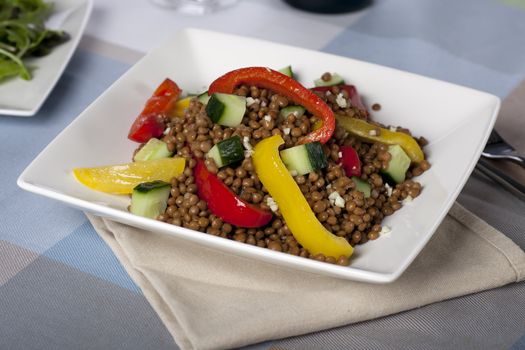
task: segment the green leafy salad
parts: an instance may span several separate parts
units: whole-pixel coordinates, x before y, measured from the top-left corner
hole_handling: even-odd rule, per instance
[[[53,30],[45,28],[45,22],[52,10],[52,4],[47,3],[42,0],[0,0],[0,82],[9,77],[19,76],[21,78],[27,80],[31,80],[31,69],[23,60],[29,57],[39,57],[47,55],[56,46],[68,40],[69,36],[66,32],[59,30]]]

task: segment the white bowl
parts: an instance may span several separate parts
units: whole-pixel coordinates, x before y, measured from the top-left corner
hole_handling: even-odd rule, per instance
[[[379,283],[391,282],[401,275],[426,244],[452,205],[474,167],[496,118],[500,103],[499,98],[486,93],[385,67],[333,55],[252,39],[199,30],[189,29],[180,32],[168,43],[148,54],[117,81],[82,113],[60,134],[53,140],[19,177],[18,184],[22,188],[60,201],[86,211],[147,230],[162,232],[179,239],[186,239],[203,245],[289,267],[347,279]],[[248,245],[133,215],[126,210],[130,197],[105,194],[91,190],[76,182],[71,172],[73,168],[123,163],[129,161],[137,144],[126,139],[129,127],[156,86],[166,77],[170,77],[188,92],[203,92],[210,82],[227,71],[246,66],[265,66],[278,68],[292,64],[300,80],[307,86],[325,71],[338,72],[349,82],[357,86],[367,105],[377,102],[383,106],[380,112],[373,112],[374,119],[383,123],[407,127],[416,135],[423,135],[430,141],[426,149],[432,168],[419,178],[424,188],[420,196],[383,222],[392,229],[390,234],[357,247],[349,267],[336,266]]]

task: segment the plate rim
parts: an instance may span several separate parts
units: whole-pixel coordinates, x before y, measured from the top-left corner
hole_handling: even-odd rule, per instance
[[[452,85],[472,92],[484,94],[490,101],[491,114],[488,120],[489,124],[483,138],[479,140],[476,150],[479,158],[483,147],[487,140],[496,120],[501,104],[500,98],[490,93],[464,86],[378,64],[332,54],[259,39],[200,29],[186,28],[179,31],[166,42],[148,53],[116,80],[88,106],[41,151],[22,172],[17,180],[17,185],[23,189],[59,201],[101,217],[108,217],[116,221],[126,224],[132,223],[132,226],[144,228],[167,234],[177,239],[185,239],[201,245],[203,240],[210,244],[202,246],[215,249],[220,248],[231,253],[243,256],[256,255],[263,261],[284,266],[283,261],[290,268],[299,269],[313,273],[349,280],[378,284],[391,283],[401,276],[428,243],[456,200],[473,170],[477,161],[477,157],[472,157],[461,178],[450,195],[451,200],[447,202],[437,219],[429,230],[429,234],[419,243],[393,272],[383,272],[369,271],[351,267],[334,265],[272,251],[265,248],[256,247],[200,232],[137,216],[130,213],[58,192],[42,186],[26,181],[25,177],[33,165],[55,141],[59,139],[81,117],[86,119],[87,112],[117,84],[131,72],[135,66],[151,54],[171,43],[180,35],[185,35],[186,39],[192,32],[198,32],[202,34],[212,33],[227,37],[233,37],[258,41],[268,44],[278,45],[310,52],[314,52],[363,63],[384,69],[392,70],[441,83]]]
[[[47,88],[38,101],[32,108],[20,109],[0,108],[0,116],[29,117],[35,116],[45,102],[63,74],[74,53],[75,53],[83,35],[91,14],[94,4],[94,0],[82,0],[81,7],[84,3],[86,6],[86,10],[83,15],[81,24],[76,36],[70,39],[72,43],[70,50],[66,54],[65,58],[61,63],[59,68]]]

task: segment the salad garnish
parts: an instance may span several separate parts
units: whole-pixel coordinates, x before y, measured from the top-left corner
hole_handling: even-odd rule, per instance
[[[65,31],[46,28],[45,23],[52,10],[52,4],[46,2],[42,0],[4,0],[0,2],[0,81],[9,77],[18,76],[25,80],[30,80],[32,76],[31,71],[31,67],[28,67],[24,60],[29,57],[39,57],[44,56],[50,53],[54,47],[68,40],[69,36]]]
[[[421,193],[422,185],[413,179],[430,168],[422,148],[427,143],[424,138],[416,138],[405,128],[384,125],[372,119],[356,88],[337,73],[326,73],[314,81],[315,87],[307,88],[294,79],[293,69],[289,66],[279,70],[262,67],[248,67],[230,71],[213,81],[206,92],[181,98],[182,91],[173,80],[166,78],[154,92],[131,127],[128,138],[140,143],[133,157],[133,165],[75,169],[75,174],[81,182],[95,189],[114,193],[131,193],[131,213],[202,232],[277,251],[339,265],[348,265],[355,246],[377,238],[388,231],[382,223],[384,218],[407,205]],[[133,186],[127,183],[124,192],[116,192],[130,176],[130,168],[142,171],[132,171]],[[173,160],[160,171],[158,161]]]

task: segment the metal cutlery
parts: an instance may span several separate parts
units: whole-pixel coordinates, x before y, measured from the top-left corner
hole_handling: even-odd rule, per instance
[[[483,158],[480,158],[477,164],[475,169],[482,174],[496,182],[520,199],[525,201],[525,186],[514,179],[496,167],[492,165],[489,161]]]
[[[525,168],[525,157],[518,155],[517,151],[509,144],[504,140],[501,137],[494,129],[490,135],[489,139],[482,154],[483,157],[491,159],[499,159],[508,160],[516,163],[520,165]]]
[[[509,144],[494,130],[493,130],[486,145],[476,166],[476,170],[498,183],[503,187],[525,202],[525,185],[519,182],[494,165],[490,160],[508,160],[518,164],[525,168],[525,158],[517,154],[517,151]]]

